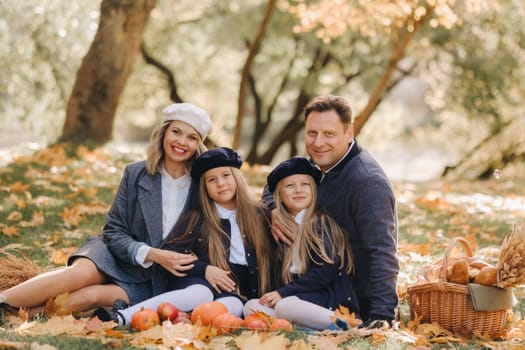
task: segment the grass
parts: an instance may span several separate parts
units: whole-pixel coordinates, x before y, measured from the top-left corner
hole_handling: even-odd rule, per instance
[[[141,152],[126,150],[120,152],[108,147],[92,150],[81,147],[68,152],[61,145],[41,150],[31,155],[14,159],[0,170],[0,247],[14,246],[44,269],[53,268],[64,264],[64,258],[70,250],[80,245],[88,235],[100,233],[105,220],[105,212],[110,206],[125,164],[143,157]],[[455,182],[395,183],[394,187],[398,201],[399,233],[401,268],[400,283],[408,283],[419,266],[441,256],[449,240],[456,235],[466,237],[472,244],[477,254],[494,263],[495,252],[505,237],[510,233],[515,222],[522,222],[525,215],[525,186],[523,181],[494,180],[481,182]],[[56,337],[30,337],[12,333],[7,328],[0,331],[0,342],[9,340],[29,349],[30,343],[49,344],[59,349],[106,349],[98,340],[62,336]],[[350,338],[340,346],[357,349],[403,349],[411,346],[395,340],[387,339],[378,344],[368,338]],[[242,168],[250,183],[259,194],[267,167]],[[519,316],[525,313],[524,293],[522,288],[516,288],[515,293],[519,300],[513,311]],[[401,321],[406,324],[409,320],[409,312],[406,300],[401,300]],[[476,339],[466,343],[453,345],[457,348],[478,349],[481,345]],[[290,339],[304,339],[304,334],[290,333]],[[133,349],[125,341],[122,349]],[[0,317],[0,324],[7,324]],[[487,348],[495,345],[487,343]]]

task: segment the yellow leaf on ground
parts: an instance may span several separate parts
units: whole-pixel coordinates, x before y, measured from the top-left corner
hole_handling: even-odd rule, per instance
[[[35,211],[33,214],[32,220],[30,221],[23,221],[18,224],[22,227],[37,227],[43,224],[44,224],[44,216],[43,211]]]
[[[85,330],[86,320],[76,320],[71,314],[66,316],[54,316],[50,318],[45,322],[32,322],[26,325],[24,332],[33,335],[40,335],[55,336],[64,334],[71,335],[84,335],[85,333],[84,328]]]
[[[0,339],[0,349],[24,349],[26,345],[25,343],[12,341],[5,339]]]
[[[340,319],[346,322],[349,327],[353,328],[358,326],[362,323],[361,319],[357,318],[354,312],[350,312],[349,308],[342,305],[340,305],[335,311],[331,319],[334,323],[336,319]]]
[[[162,344],[163,334],[163,328],[160,324],[147,330],[141,331],[133,334],[132,338],[130,339],[130,343],[135,346],[141,346],[147,344]]]
[[[30,186],[30,184],[23,184],[22,182],[18,181],[9,186],[10,191],[14,193],[20,193],[26,191]]]
[[[261,332],[253,332],[247,331],[242,333],[238,337],[234,339],[236,344],[239,349],[244,350],[264,350],[268,349],[277,350],[287,349],[287,346],[290,345],[290,341],[282,334],[274,335],[270,335],[269,333]]]
[[[18,211],[12,211],[7,217],[7,221],[18,221],[22,219],[22,213]]]
[[[46,304],[45,314],[49,316],[54,315],[62,316],[71,314],[71,310],[68,306],[69,298],[69,292],[58,295],[54,298],[49,299]]]
[[[173,348],[189,346],[193,345],[196,348],[202,348],[205,343],[199,339],[199,335],[202,327],[197,326],[186,323],[179,323],[173,324],[170,322],[164,322],[162,326],[162,337],[163,345],[168,348]]]
[[[68,259],[70,255],[78,249],[77,247],[67,247],[65,248],[59,249],[52,252],[51,257],[51,262],[56,265],[66,265]]]
[[[83,219],[81,214],[78,209],[75,207],[73,208],[64,208],[62,212],[59,214],[63,221],[67,228],[68,227],[75,227],[79,225],[79,224]]]
[[[20,233],[17,227],[11,226],[7,227],[2,229],[2,233],[7,236],[19,236],[20,234]]]

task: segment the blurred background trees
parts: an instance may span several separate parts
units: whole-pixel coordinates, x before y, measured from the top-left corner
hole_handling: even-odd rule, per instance
[[[302,154],[302,107],[312,97],[322,92],[344,95],[353,105],[358,137],[384,163],[397,165],[396,176],[408,178],[419,169],[434,167],[433,175],[467,178],[492,176],[496,169],[501,176],[522,175],[525,152],[524,92],[525,25],[525,5],[519,0],[485,0],[441,1],[428,0],[314,1],[211,0],[101,1],[6,1],[0,2],[0,59],[2,70],[0,83],[3,147],[22,141],[54,142],[60,137],[73,138],[105,140],[145,142],[152,127],[159,121],[161,108],[172,101],[194,102],[210,112],[214,125],[212,139],[216,144],[237,146],[249,162],[268,164],[293,154]],[[133,18],[124,11],[133,5],[141,7],[143,29],[129,25]],[[82,74],[89,79],[90,83],[79,81]],[[90,69],[82,71],[91,57]],[[82,119],[94,128],[83,127]],[[100,32],[105,29],[107,36],[100,38]],[[99,56],[90,55],[96,47]]]

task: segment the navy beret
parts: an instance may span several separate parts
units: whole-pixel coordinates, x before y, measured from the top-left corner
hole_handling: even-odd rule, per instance
[[[312,164],[311,164],[309,160],[303,157],[294,157],[278,164],[267,177],[268,188],[270,192],[274,192],[276,188],[279,181],[286,177],[297,174],[303,174],[311,176],[318,185],[322,175],[321,171]]]
[[[191,177],[196,180],[200,178],[204,172],[214,168],[227,166],[230,167],[240,168],[243,162],[241,158],[233,149],[225,147],[217,147],[209,150],[203,153],[193,162],[191,170]]]

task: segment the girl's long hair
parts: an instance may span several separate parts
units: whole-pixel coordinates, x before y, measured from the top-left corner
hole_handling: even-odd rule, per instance
[[[318,265],[329,264],[334,264],[341,270],[351,273],[353,270],[353,256],[347,236],[338,224],[324,210],[316,208],[317,196],[317,187],[313,179],[308,175],[308,179],[312,192],[312,203],[306,208],[306,212],[300,225],[295,222],[293,217],[286,208],[283,203],[280,196],[280,188],[283,182],[279,182],[274,193],[274,200],[279,217],[285,226],[293,232],[297,232],[293,245],[285,248],[282,264],[281,277],[283,283],[289,283],[292,279],[292,275],[290,269],[294,255],[294,250],[296,259],[295,263],[300,275],[305,274],[309,260]]]
[[[146,166],[148,174],[152,176],[161,171],[163,164],[165,153],[163,146],[164,137],[168,128],[172,122],[171,120],[167,121],[163,121],[160,125],[156,126],[152,132],[149,143],[147,147]],[[191,166],[193,160],[194,160],[207,150],[207,148],[204,144],[202,138],[198,134],[199,143],[195,154],[185,163],[189,171]]]
[[[255,198],[240,170],[231,166],[230,168],[237,185],[236,195],[237,221],[245,247],[253,248],[256,253],[259,282],[259,292],[261,295],[266,292],[270,291],[270,277],[271,273],[270,260],[271,251],[268,215],[266,215],[265,208],[261,202]],[[205,177],[201,176],[199,183],[199,199],[202,212],[205,219],[203,225],[203,236],[209,238],[208,247],[210,263],[225,270],[230,270],[228,262],[229,260],[229,250],[224,249],[224,240],[229,240],[230,236],[222,229],[219,215],[213,201],[209,196],[206,190],[205,181]]]

